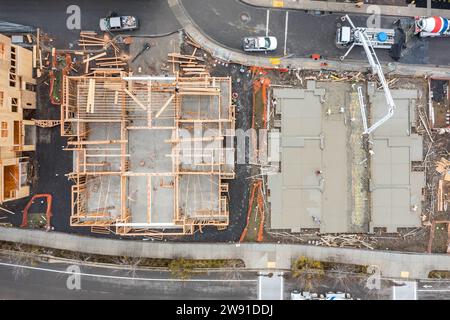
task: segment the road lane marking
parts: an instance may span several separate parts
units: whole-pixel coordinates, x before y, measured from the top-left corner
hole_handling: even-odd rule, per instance
[[[270,11],[271,10],[267,10],[266,13],[266,38],[268,35],[269,27]]]
[[[261,277],[259,274],[258,279],[258,300],[261,300],[262,298],[262,284]]]
[[[157,278],[142,278],[119,276],[105,275],[99,274],[83,273],[79,273],[79,275],[89,277],[108,278],[112,279],[127,280],[131,280],[152,281],[175,282],[257,282],[257,279],[179,279]],[[0,262],[0,265],[10,267],[21,268],[33,270],[40,271],[65,274],[73,275],[74,273],[69,271],[61,270],[50,269],[44,268],[13,264]]]
[[[417,292],[450,292],[450,289],[425,289],[427,290],[422,289],[418,289]]]
[[[286,56],[287,52],[287,37],[288,27],[288,23],[289,11],[286,11],[285,22],[285,26],[284,43],[284,56]]]
[[[284,277],[282,272],[281,274],[279,274],[280,279],[281,281],[280,296],[280,300],[284,300]]]

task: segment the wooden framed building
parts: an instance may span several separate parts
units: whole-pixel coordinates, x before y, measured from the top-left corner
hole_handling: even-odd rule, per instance
[[[176,75],[172,77],[128,77],[123,74],[119,77],[101,76],[63,77],[63,101],[61,107],[61,134],[69,138],[67,150],[74,152],[73,172],[68,175],[75,183],[72,188],[72,203],[71,226],[89,226],[92,230],[114,227],[117,234],[126,235],[175,235],[192,234],[197,227],[200,231],[203,226],[227,227],[229,223],[228,186],[226,179],[234,179],[234,147],[233,143],[235,116],[231,98],[231,79],[207,76],[187,78]]]
[[[35,151],[35,139],[36,135],[34,121],[24,119],[24,109],[36,109],[36,82],[33,76],[33,57],[31,51],[11,43],[11,38],[0,34],[0,203],[21,198],[29,195],[30,190],[27,184],[28,164],[28,160],[23,153],[27,151]]]

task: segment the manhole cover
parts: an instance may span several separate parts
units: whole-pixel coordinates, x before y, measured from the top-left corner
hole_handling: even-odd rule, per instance
[[[243,12],[242,14],[241,12],[240,19],[243,23],[248,23],[250,20],[251,19],[249,14],[245,12]]]

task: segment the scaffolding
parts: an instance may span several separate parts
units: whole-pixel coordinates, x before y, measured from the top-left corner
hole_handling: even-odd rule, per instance
[[[66,150],[73,152],[73,171],[66,176],[74,182],[72,189],[72,201],[71,226],[84,226],[94,228],[115,228],[115,233],[121,235],[159,236],[192,234],[206,226],[215,226],[222,230],[229,225],[228,186],[225,180],[234,178],[234,149],[235,109],[231,101],[231,78],[205,75],[194,77],[182,77],[177,73],[172,77],[130,77],[123,73],[112,75],[65,76],[63,80],[63,94],[61,108],[61,134],[69,139]]]

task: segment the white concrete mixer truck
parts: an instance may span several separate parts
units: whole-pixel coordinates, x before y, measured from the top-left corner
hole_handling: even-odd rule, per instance
[[[432,17],[415,17],[415,33],[422,37],[437,37],[450,36],[450,20],[446,18],[434,16]]]

